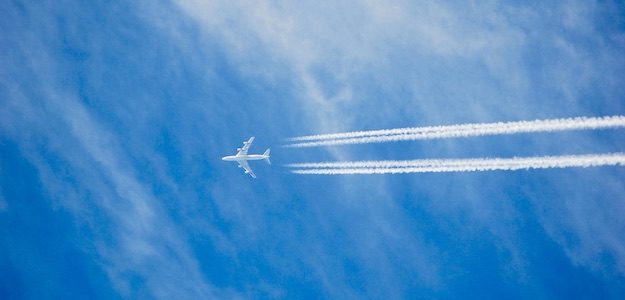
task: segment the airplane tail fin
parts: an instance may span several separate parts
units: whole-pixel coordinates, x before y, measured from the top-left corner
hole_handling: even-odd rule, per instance
[[[264,153],[263,155],[265,156],[264,160],[269,164],[271,164],[269,157],[270,157],[270,149],[267,149]]]

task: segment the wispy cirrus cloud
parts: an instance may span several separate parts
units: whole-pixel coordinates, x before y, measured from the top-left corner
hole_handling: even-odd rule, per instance
[[[97,249],[102,265],[117,290],[123,295],[129,296],[150,295],[163,298],[181,294],[191,297],[216,297],[220,293],[204,280],[193,254],[185,243],[184,234],[170,219],[161,206],[159,199],[152,194],[149,187],[138,179],[130,163],[123,158],[123,151],[118,148],[118,138],[100,126],[84,106],[78,103],[73,96],[65,92],[58,93],[52,89],[47,89],[43,94],[50,102],[44,106],[45,113],[31,115],[37,119],[26,132],[11,132],[12,135],[32,134],[43,139],[45,152],[41,152],[42,145],[24,144],[22,148],[38,169],[45,187],[57,200],[59,205],[73,212],[80,221],[90,225],[95,239],[81,242]],[[92,196],[88,202],[81,201],[83,192],[72,190],[49,164],[48,159],[51,152],[68,164],[66,172],[80,179],[76,182],[82,191],[88,191]],[[9,112],[17,116],[27,114],[30,106],[34,104],[32,99],[13,97],[14,101],[20,102]],[[97,236],[102,224],[92,219],[106,219],[112,227],[112,236]],[[145,289],[129,286],[128,277],[137,276],[145,280]],[[98,213],[87,207],[93,204],[103,216],[93,216]],[[51,121],[59,125],[54,127],[45,126]],[[152,270],[158,265],[160,271]]]
[[[129,7],[117,2],[101,10],[120,17],[113,32],[107,35],[106,17],[89,15],[89,5],[66,2],[67,6],[28,6],[22,43],[1,43],[3,91],[0,133],[17,142],[35,166],[58,204],[80,218],[96,236],[95,256],[122,296],[184,298],[253,296],[296,297],[305,289],[333,298],[382,297],[400,298],[417,293],[435,298],[499,291],[494,286],[514,294],[530,290],[528,297],[547,294],[552,281],[541,279],[540,274],[554,274],[548,262],[571,260],[585,275],[588,268],[611,279],[622,272],[623,214],[618,197],[624,193],[619,170],[550,171],[502,176],[485,173],[434,175],[388,179],[300,180],[281,173],[253,186],[239,180],[211,161],[253,129],[278,138],[312,132],[335,132],[421,125],[487,122],[621,113],[623,57],[618,35],[610,36],[597,27],[597,19],[606,19],[605,6],[581,1],[533,4],[481,3],[356,2],[182,1],[171,3],[151,2]],[[409,144],[424,157],[456,156],[494,149],[504,152],[511,148],[549,154],[549,145],[508,141],[499,145],[446,142],[428,146]],[[586,147],[621,152],[619,141],[594,132],[561,140],[575,153]],[[333,159],[371,155],[370,149],[332,151]],[[276,158],[292,155],[315,160],[315,152],[277,153]],[[553,240],[556,247],[535,244],[537,237]],[[376,154],[406,153],[404,148],[390,148]],[[479,294],[484,299],[502,294]],[[486,281],[489,289],[476,288]]]
[[[498,3],[477,4],[412,2],[343,2],[336,4],[311,3],[237,2],[210,2],[177,0],[184,12],[196,20],[206,34],[220,41],[242,73],[263,78],[276,78],[276,70],[292,75],[294,84],[302,96],[292,100],[306,107],[306,113],[299,116],[303,121],[293,127],[306,132],[337,132],[367,128],[396,128],[412,124],[426,124],[487,122],[505,119],[533,119],[565,116],[619,113],[619,102],[624,93],[617,83],[625,61],[617,52],[623,48],[612,35],[600,32],[598,16],[606,13],[606,7],[580,1],[535,6]],[[470,205],[471,215],[499,238],[519,269],[528,267],[523,261],[528,250],[518,232],[523,229],[507,222],[505,218],[494,213],[483,219],[480,213],[484,211],[505,210],[510,215],[519,215],[514,205],[494,204],[474,188],[461,195]],[[395,194],[384,180],[374,183],[382,192],[380,197],[392,199]],[[554,226],[550,217],[557,215],[552,211],[542,218],[544,227],[562,226],[578,232],[563,223]],[[331,150],[336,159],[355,156],[353,150]],[[502,179],[498,187],[489,185],[489,190],[505,194],[508,181]],[[615,232],[623,226],[619,225],[584,229]],[[439,152],[420,146],[423,156],[441,156]],[[452,142],[445,150],[457,154],[463,146]],[[598,247],[609,252],[611,256],[620,257],[619,250],[603,245]],[[565,195],[573,190],[555,183],[553,188]],[[543,153],[553,150],[543,145],[533,145],[535,152]],[[429,190],[417,179],[409,181],[423,191]],[[607,147],[615,144],[608,140],[593,140]],[[594,242],[581,233],[580,237],[589,245]],[[606,170],[604,176],[616,180],[612,172]],[[524,146],[510,143],[501,148]],[[553,240],[560,241],[561,237],[552,235]],[[592,261],[590,254],[584,263]],[[567,250],[569,245],[560,243]],[[525,271],[515,270],[518,275]]]
[[[187,243],[186,233],[172,220],[161,199],[152,192],[153,186],[144,180],[135,166],[122,142],[126,137],[117,134],[89,106],[74,87],[59,80],[59,76],[67,76],[63,59],[49,39],[60,36],[63,29],[55,21],[54,8],[43,4],[36,7],[25,4],[23,14],[13,19],[23,26],[20,30],[3,37],[11,41],[7,60],[3,60],[3,106],[0,130],[5,137],[17,141],[24,156],[37,168],[42,185],[57,208],[71,212],[80,228],[85,228],[85,234],[76,243],[78,248],[88,253],[107,274],[115,290],[123,297],[190,298],[236,298],[236,293],[217,289],[204,278],[194,254]]]

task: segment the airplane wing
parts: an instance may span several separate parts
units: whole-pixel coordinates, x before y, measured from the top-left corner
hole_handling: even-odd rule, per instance
[[[247,161],[245,160],[241,160],[243,161],[238,161],[240,167],[242,167],[245,171],[245,173],[250,175],[252,178],[256,178],[256,176],[250,167]]]
[[[251,145],[255,138],[256,137],[251,137],[249,140],[243,143],[243,147],[237,149],[237,155],[246,155]]]

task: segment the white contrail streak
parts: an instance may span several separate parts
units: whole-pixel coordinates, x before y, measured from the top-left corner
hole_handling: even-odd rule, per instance
[[[288,167],[299,168],[290,172],[297,174],[337,175],[346,174],[386,174],[409,173],[452,172],[470,172],[479,171],[537,169],[579,167],[618,166],[625,166],[625,153],[613,153],[611,154],[573,155],[565,156],[524,157],[504,158],[447,159],[437,159],[398,161],[371,161],[312,163],[304,163],[287,165]]]
[[[514,122],[482,123],[406,128],[341,133],[306,136],[291,138],[295,143],[287,145],[287,147],[307,147],[350,144],[379,143],[384,142],[462,137],[541,132],[545,132],[592,129],[603,129],[621,127],[625,127],[625,116],[610,116],[608,117],[584,117]]]

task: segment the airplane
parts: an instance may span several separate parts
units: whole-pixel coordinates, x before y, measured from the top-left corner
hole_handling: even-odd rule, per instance
[[[271,164],[269,159],[270,155],[270,149],[268,149],[262,154],[247,154],[249,148],[253,141],[254,141],[255,137],[251,137],[248,141],[244,142],[242,148],[237,148],[237,154],[229,156],[222,157],[222,161],[234,161],[238,162],[238,167],[244,169],[245,173],[250,175],[252,178],[256,178],[256,176],[253,172],[248,163],[249,160],[265,160],[269,164]]]

